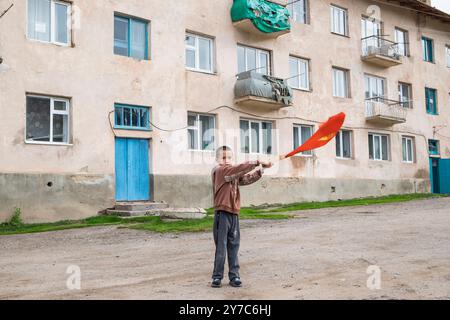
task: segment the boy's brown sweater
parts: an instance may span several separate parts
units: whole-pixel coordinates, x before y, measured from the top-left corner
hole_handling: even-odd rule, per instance
[[[259,161],[250,161],[238,165],[220,164],[213,168],[211,175],[212,179],[214,202],[214,206],[215,210],[223,210],[235,214],[239,214],[240,208],[240,198],[239,185],[248,185],[257,181],[262,177],[263,169],[258,170],[252,173],[248,173],[253,170],[259,165]]]

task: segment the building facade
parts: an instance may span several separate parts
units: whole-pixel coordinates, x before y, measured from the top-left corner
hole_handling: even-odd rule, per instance
[[[18,0],[0,19],[0,108],[4,120],[0,130],[0,220],[7,220],[16,206],[21,208],[26,221],[49,221],[87,217],[112,206],[117,201],[155,200],[181,207],[211,207],[210,171],[214,164],[216,147],[226,144],[235,150],[236,162],[251,159],[273,160],[302,143],[330,116],[342,111],[346,113],[346,120],[339,135],[325,147],[278,162],[259,183],[242,188],[243,205],[329,200],[403,193],[439,191],[439,173],[433,171],[441,159],[450,158],[450,16],[419,1],[314,0],[284,1],[181,0],[172,2],[151,1],[83,0],[64,1],[44,0]],[[10,1],[0,0],[0,11],[9,8]]]

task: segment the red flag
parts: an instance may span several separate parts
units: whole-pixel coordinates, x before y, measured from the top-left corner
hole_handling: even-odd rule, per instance
[[[331,117],[324,123],[320,126],[316,133],[315,133],[304,143],[289,153],[285,155],[280,157],[282,159],[290,157],[298,153],[318,148],[326,144],[336,136],[343,124],[345,119],[345,113],[342,112]]]

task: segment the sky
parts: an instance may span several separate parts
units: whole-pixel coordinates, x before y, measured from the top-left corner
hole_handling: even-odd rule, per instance
[[[446,12],[446,13],[450,14],[450,0],[431,0],[431,5],[442,11]]]

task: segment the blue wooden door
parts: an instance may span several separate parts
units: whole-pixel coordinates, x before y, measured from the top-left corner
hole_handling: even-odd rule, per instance
[[[439,159],[439,193],[441,193],[450,194],[450,159]]]
[[[115,164],[116,186],[116,201],[129,201],[150,200],[149,185],[149,144],[147,139],[116,138],[115,143]]]

